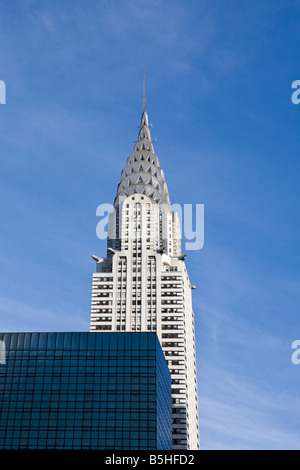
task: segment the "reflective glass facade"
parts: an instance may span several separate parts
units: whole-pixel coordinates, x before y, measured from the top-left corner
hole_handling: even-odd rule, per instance
[[[69,333],[0,333],[0,449],[60,449],[167,450],[172,448],[171,398],[171,385],[169,371],[156,333],[105,332],[101,333]]]

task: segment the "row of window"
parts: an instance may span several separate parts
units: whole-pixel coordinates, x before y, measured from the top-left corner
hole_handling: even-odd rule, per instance
[[[5,375],[10,365],[25,367],[30,366],[34,368],[33,371],[38,371],[43,370],[48,367],[50,371],[52,366],[56,366],[65,368],[65,370],[76,371],[77,367],[81,366],[88,367],[97,367],[102,364],[105,365],[130,365],[148,358],[152,358],[156,351],[147,351],[146,349],[139,352],[138,357],[131,351],[122,351],[123,355],[118,355],[118,351],[111,351],[111,356],[106,350],[105,354],[95,355],[84,355],[74,354],[66,357],[62,354],[50,354],[48,353],[43,355],[29,354],[34,352],[32,350],[31,352],[23,355],[10,353],[8,356],[6,365],[1,367],[1,374]],[[90,371],[87,367],[86,372]]]
[[[173,280],[171,281],[177,280],[181,280],[183,279],[179,276],[173,275],[175,276],[167,276],[163,275],[161,278],[162,281],[168,281]]]
[[[162,284],[161,287],[163,289],[170,289],[168,288],[177,289],[181,289],[181,283],[177,283],[175,284]]]
[[[165,292],[163,291],[161,295],[163,297],[182,297],[182,292],[180,291],[165,291]]]
[[[108,389],[113,392],[117,389],[120,393],[133,392],[142,390],[155,391],[155,373],[151,369],[152,365],[141,364],[141,379],[146,378],[147,380],[135,383],[123,383],[124,379],[133,372],[131,368],[118,368],[117,381],[106,382],[101,379],[102,372],[98,370],[97,382],[84,383],[86,376],[81,376],[83,380],[80,380],[80,377],[69,377],[70,382],[66,383],[64,379],[60,376],[51,375],[44,377],[43,382],[40,376],[29,376],[27,382],[23,381],[17,382],[12,382],[12,376],[8,377],[5,386],[5,381],[1,382],[4,388],[0,395],[0,402],[3,398],[10,399],[8,393],[17,393],[21,393],[25,392],[29,394],[39,392],[44,394],[54,392],[57,394],[61,392],[63,394],[67,391],[71,391],[78,392],[78,396],[85,394],[87,398],[96,390],[106,395]],[[77,396],[72,394],[70,400]]]
[[[86,332],[78,333],[61,333],[4,333],[0,334],[0,338],[5,344],[8,359],[12,357],[33,357],[34,355],[41,359],[48,357],[53,358],[84,357],[97,360],[102,357],[106,357],[119,356],[120,359],[138,350],[140,354],[150,355],[156,352],[157,336],[154,334],[143,333],[138,335],[127,333],[120,335],[107,334],[101,335]]]
[[[155,413],[150,416],[146,413],[140,413],[140,419],[132,419],[131,414],[125,418],[118,414],[117,420],[100,419],[88,420],[83,424],[82,420],[76,420],[76,424],[71,420],[62,419],[52,420],[55,424],[50,426],[48,420],[33,420],[38,423],[33,425],[31,421],[25,426],[23,422],[17,425],[15,421],[11,420],[6,424],[1,423],[0,432],[0,437],[7,437],[12,426],[16,427],[15,432],[16,438],[22,431],[22,434],[31,434],[36,431],[40,430],[41,436],[50,435],[54,437],[56,433],[63,433],[70,436],[79,437],[83,434],[87,436],[96,433],[105,437],[107,433],[111,436],[115,433],[118,437],[127,436],[134,432],[135,435],[141,435],[144,437],[155,437]],[[140,426],[141,422],[146,423],[141,430]],[[8,434],[2,429],[5,425]],[[21,427],[23,429],[17,429]]]
[[[0,440],[0,446],[3,446],[7,449],[72,449],[76,449],[115,450],[156,450],[156,440],[149,440],[121,439],[123,440],[103,439],[28,439],[24,438],[18,439],[12,439],[8,438],[4,440]]]
[[[18,365],[24,368],[32,366],[34,371],[38,372],[48,368],[50,371],[53,367],[63,367],[67,371],[76,372],[77,368],[81,366],[85,367],[88,373],[91,367],[91,371],[95,367],[96,371],[99,365],[113,366],[118,365],[123,365],[127,366],[141,364],[147,359],[152,365],[154,361],[155,351],[152,350],[148,351],[146,349],[131,351],[129,350],[121,351],[123,354],[119,356],[118,351],[105,352],[105,354],[83,356],[76,354],[66,358],[59,354],[51,355],[47,353],[47,355],[31,357],[31,354],[19,355],[14,357],[9,354],[7,366],[3,367],[2,370],[4,376],[10,365]]]
[[[182,326],[181,325],[167,324],[162,324],[162,330],[178,330],[182,329]]]
[[[182,308],[162,308],[161,311],[161,313],[182,313]]]
[[[171,348],[169,347],[174,348],[182,347],[184,346],[184,342],[183,341],[181,342],[162,342],[162,347],[165,348]]]
[[[171,321],[181,321],[182,319],[182,317],[176,316],[165,316],[160,319],[164,322]]]
[[[4,393],[1,397],[0,402],[3,398],[4,401],[17,399],[25,392],[29,399],[31,399],[33,394],[35,400],[43,400],[49,396],[53,392],[56,396],[60,394],[62,400],[67,400],[66,393],[71,392],[70,401],[75,401],[84,395],[89,396],[87,395],[95,392],[100,393],[103,400],[107,400],[107,393],[115,394],[116,384],[96,384],[89,388],[86,387],[82,384],[70,384],[52,383],[52,385],[46,384],[40,384],[34,383],[31,387],[28,383],[25,387],[21,385],[16,384],[10,387],[8,383]],[[131,386],[127,387],[120,384],[117,385],[119,395],[125,398],[123,399],[130,400],[128,393],[133,394],[141,394],[143,397],[143,401],[148,400],[147,393],[151,395],[155,392],[156,388],[154,383],[145,383],[135,388]],[[11,397],[8,395],[10,394],[14,395]],[[96,401],[100,401],[97,397]],[[111,402],[112,398],[109,399]]]
[[[128,239],[125,243],[127,243],[125,246],[124,244],[124,250],[128,250]],[[146,248],[148,250],[152,249],[151,248],[151,245],[148,245],[147,243]]]
[[[152,430],[147,431],[146,425],[144,430],[124,430],[122,433],[122,430],[108,431],[95,429],[91,430],[65,430],[64,428],[50,431],[40,429],[16,430],[13,434],[15,439],[22,437],[23,439],[27,438],[29,439],[36,438],[41,439],[45,438],[54,439],[70,439],[99,438],[106,439],[104,438],[127,439],[137,439],[141,440],[145,439],[149,440],[152,439],[156,439],[156,432]],[[0,439],[10,440],[12,436],[12,430],[6,429],[7,434],[3,436],[4,431],[0,432]]]
[[[82,408],[83,403],[85,400],[84,392],[72,393],[70,390],[70,399],[66,396],[69,392],[63,393],[59,393],[54,390],[52,392],[54,394],[52,398],[51,391],[39,393],[38,392],[30,393],[26,390],[26,395],[23,397],[22,393],[12,392],[12,397],[8,397],[6,393],[3,400],[3,406],[9,402],[13,405],[22,398],[24,399],[24,408],[28,408],[28,402],[32,403],[34,409],[47,409],[55,407],[54,405],[57,404],[60,411],[68,409],[72,411],[78,408]],[[101,393],[101,400],[93,400],[95,405],[101,401],[102,408],[110,410],[121,410],[125,408],[127,412],[130,407],[135,410],[140,409],[141,412],[146,408],[151,408],[151,403],[155,403],[156,399],[155,390],[148,390],[148,396],[147,394],[147,390],[135,391],[131,391],[128,397],[128,391],[115,394],[111,391],[112,398],[108,395],[109,391],[102,392],[102,389],[93,391]],[[116,397],[119,400],[116,402]]]

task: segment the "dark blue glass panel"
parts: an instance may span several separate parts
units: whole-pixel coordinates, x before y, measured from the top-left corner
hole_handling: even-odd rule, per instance
[[[148,333],[143,332],[141,333],[140,334],[140,349],[143,350],[147,350],[148,347],[147,340]]]
[[[152,351],[156,349],[156,338],[157,338],[155,333],[149,333],[148,338],[148,349],[152,350]]]
[[[10,350],[16,350],[17,346],[18,338],[18,334],[16,333],[15,333],[11,334]]]
[[[65,334],[60,332],[59,331],[56,335],[56,349],[58,350],[62,350],[64,347],[64,338]]]
[[[161,349],[149,348],[148,335],[156,337],[154,333],[48,333],[32,333],[31,350],[19,349],[16,361],[12,361],[10,380],[0,382],[5,388],[0,390],[1,415],[0,424],[0,438],[6,436],[6,441],[0,440],[0,448],[45,448],[93,448],[148,449],[170,449],[171,429],[169,425],[171,414],[170,389],[170,378],[165,360]],[[104,338],[104,350],[98,348]],[[48,350],[44,348],[48,337]],[[84,349],[88,339],[89,349]],[[131,349],[131,338],[135,350]],[[41,350],[35,349],[39,343]],[[151,380],[151,388],[146,386]],[[25,337],[26,348],[29,343]],[[69,349],[62,350],[63,346]]]
[[[41,350],[46,350],[47,342],[47,333],[40,333],[39,338],[39,343],[38,348]]]
[[[127,333],[120,332],[122,333],[118,333],[118,344],[117,346],[119,351],[124,350],[125,344],[125,334]]]
[[[0,334],[0,339],[4,342],[5,346],[6,352],[8,352],[10,348],[11,339],[11,335],[10,333]]]
[[[140,334],[138,333],[132,333],[132,349],[139,349],[140,341],[139,342],[140,338]]]
[[[18,336],[17,348],[18,350],[22,350],[23,349],[24,341],[24,335],[25,337],[24,333],[20,333]]]
[[[96,342],[95,349],[98,350],[102,350],[103,344],[102,346],[103,335],[101,333],[97,333],[96,335],[95,333]]]
[[[131,355],[131,341],[132,333],[127,333],[125,337],[125,356],[126,354]]]
[[[110,339],[110,351],[113,351],[117,349],[117,342],[118,338],[116,334],[111,334],[109,335]]]
[[[104,333],[102,335],[103,341],[103,345],[102,346],[104,352],[105,350],[107,354],[109,350],[109,333]]]
[[[84,350],[87,349],[87,345],[88,333],[80,333],[80,350]]]
[[[80,333],[75,332],[73,333],[72,334],[72,346],[71,346],[73,350],[77,350],[79,349]]]
[[[94,350],[95,348],[95,343],[96,335],[98,334],[102,334],[100,333],[90,333],[88,337],[88,349],[90,350]]]
[[[71,333],[67,332],[69,333],[64,333],[64,349],[67,350],[71,349],[72,341],[72,333]]]
[[[47,350],[54,350],[56,346],[56,333],[48,333],[47,348]]]
[[[38,349],[39,339],[39,333],[32,333],[31,336],[31,342],[30,349],[32,350],[34,350]]]
[[[30,349],[31,339],[31,333],[25,333],[24,338],[24,350],[28,350]]]

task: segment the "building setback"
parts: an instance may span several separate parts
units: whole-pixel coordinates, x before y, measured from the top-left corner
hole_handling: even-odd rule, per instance
[[[181,236],[178,215],[172,210],[164,174],[154,150],[149,128],[148,116],[146,106],[146,93],[144,80],[143,109],[138,139],[122,173],[114,204],[114,213],[109,215],[107,247],[107,254],[105,258],[93,257],[96,261],[96,271],[93,276],[91,316],[90,330],[94,332],[109,331],[145,332],[152,331],[157,333],[171,374],[172,390],[173,449],[199,449],[197,391],[194,317],[192,305],[191,285],[185,264],[185,256],[181,251]]]
[[[99,334],[85,332],[77,333],[0,333],[1,358],[0,365],[0,449],[63,449],[168,450],[172,448],[171,391],[170,374],[159,342],[155,333],[106,332]]]

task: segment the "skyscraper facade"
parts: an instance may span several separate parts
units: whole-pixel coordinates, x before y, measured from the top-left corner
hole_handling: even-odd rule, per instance
[[[156,331],[171,374],[172,392],[172,431],[173,449],[199,449],[196,364],[194,320],[191,291],[193,287],[190,282],[185,263],[185,255],[181,251],[181,233],[178,214],[172,210],[168,190],[163,171],[155,153],[150,133],[146,102],[145,78],[144,80],[143,109],[138,139],[122,173],[114,204],[114,212],[109,216],[107,246],[107,255],[103,258],[92,256],[96,261],[96,271],[93,276],[92,300],[90,329],[94,332],[101,331],[120,331],[135,332]]]
[[[104,332],[100,334],[84,332],[44,332],[42,333],[0,333],[1,358],[0,365],[0,449],[25,449],[164,450],[172,449],[171,385],[170,374],[157,335],[153,332]]]

